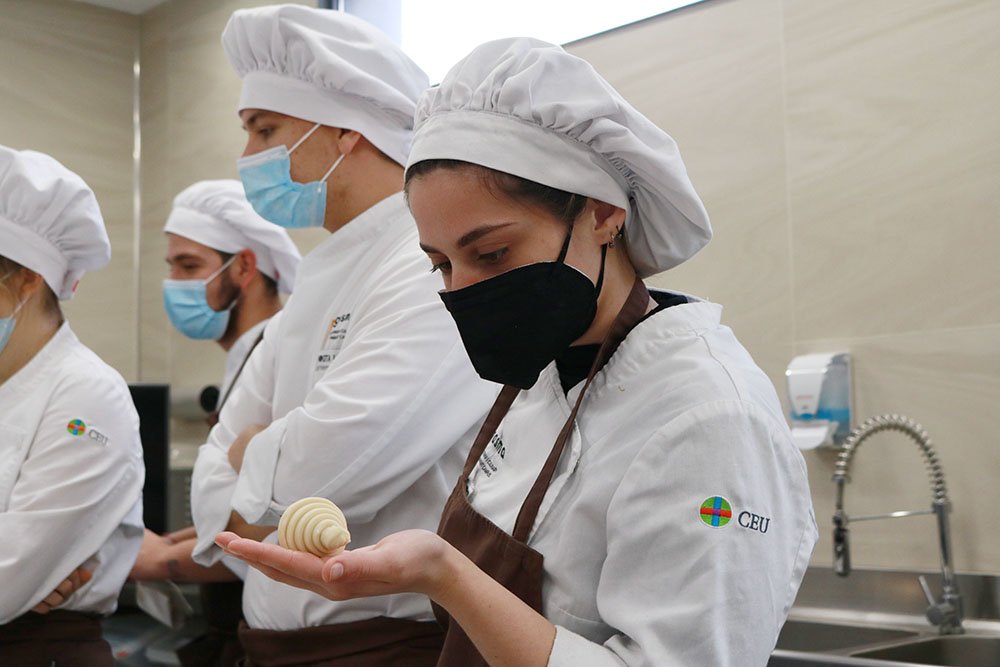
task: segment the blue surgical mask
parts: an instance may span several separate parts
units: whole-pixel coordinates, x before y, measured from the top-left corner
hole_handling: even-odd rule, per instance
[[[284,228],[322,227],[325,220],[327,194],[327,180],[343,158],[342,153],[321,180],[303,184],[292,181],[290,173],[290,154],[321,126],[317,124],[289,149],[281,145],[238,159],[237,165],[247,198],[256,212],[267,220]]]
[[[198,340],[218,340],[224,335],[229,322],[231,310],[237,298],[222,311],[215,311],[207,302],[207,286],[235,260],[235,255],[205,280],[174,280],[168,279],[163,281],[163,289],[164,307],[171,322],[181,333],[190,338]]]
[[[0,354],[8,344],[11,335],[16,325],[16,315],[23,306],[25,302],[19,302],[15,307],[11,315],[6,317],[0,318]],[[7,273],[0,279],[0,283],[4,283],[11,274]]]

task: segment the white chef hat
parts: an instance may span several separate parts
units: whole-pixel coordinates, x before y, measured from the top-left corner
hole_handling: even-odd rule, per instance
[[[267,221],[256,213],[246,198],[242,182],[235,180],[224,179],[201,181],[188,187],[175,197],[172,210],[164,227],[165,232],[179,235],[221,252],[233,254],[248,248],[255,253],[258,271],[274,279],[282,293],[291,294],[301,256],[298,250],[284,229]]]
[[[595,198],[625,209],[627,246],[633,264],[642,278],[666,270],[694,256],[710,239],[712,234],[706,210],[693,187],[674,140],[634,108],[585,61],[554,45],[527,37],[493,41],[479,46],[450,70],[440,85],[425,92],[417,106],[415,135],[408,165],[430,159],[450,159],[470,162],[562,190]]]
[[[343,12],[292,5],[276,5],[235,11],[223,31],[222,44],[228,59],[243,81],[239,110],[251,108],[269,110],[325,125],[357,131],[398,164],[405,164],[412,136],[414,110],[418,97],[428,86],[428,76],[385,35],[364,21]]]
[[[110,261],[111,247],[102,216],[94,193],[80,177],[49,156],[35,151],[19,151],[0,145],[0,254],[41,275],[60,300],[71,299],[84,272],[103,268]]]

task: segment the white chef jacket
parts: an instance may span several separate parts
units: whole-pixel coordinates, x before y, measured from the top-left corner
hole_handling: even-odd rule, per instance
[[[674,306],[648,317],[631,332],[589,388],[556,473],[541,506],[527,544],[544,555],[543,614],[558,627],[549,666],[764,667],[798,589],[817,536],[804,461],[792,440],[772,384],[720,319],[720,306],[693,299],[690,303]],[[509,533],[516,515],[583,386],[583,381],[564,395],[555,362],[544,370],[535,386],[518,396],[466,483],[473,507]],[[730,515],[713,528],[711,515],[700,514],[704,503],[714,510],[716,496]]]
[[[225,363],[223,382],[220,389],[216,411],[225,398],[244,363],[270,318],[261,321],[250,328],[241,335],[237,339],[227,352]]]
[[[224,371],[224,378],[220,390],[216,410],[220,410],[223,401],[228,400],[227,395],[249,355],[253,350],[255,344],[271,318],[267,318],[256,324],[242,334],[235,342],[227,352]],[[224,556],[222,560],[229,570],[241,579],[245,579],[249,567],[246,562],[234,557]]]
[[[137,415],[127,387],[121,376],[81,343],[65,322],[51,340],[19,371],[0,386],[0,536],[0,624],[12,621],[39,603],[78,567],[86,565],[94,577],[71,596],[59,609],[106,614],[114,612],[119,592],[137,557],[143,539],[142,498],[144,470]]]
[[[320,243],[301,263],[294,291],[282,312],[272,319],[198,457],[192,481],[192,511],[199,536],[194,560],[208,566],[222,554],[211,540],[226,526],[232,508],[251,523],[276,525],[284,507],[304,496],[326,496],[345,512],[354,548],[372,544],[392,532],[410,528],[436,529],[444,503],[458,477],[477,427],[497,394],[497,386],[477,378],[452,321],[436,293],[442,285],[418,245],[416,227],[399,192],[383,200]],[[406,594],[337,602],[273,581],[251,568],[245,583],[244,613],[251,628],[284,630],[384,616],[421,620],[433,619],[426,596]],[[226,460],[227,447],[247,425],[271,424],[250,442],[238,477]]]

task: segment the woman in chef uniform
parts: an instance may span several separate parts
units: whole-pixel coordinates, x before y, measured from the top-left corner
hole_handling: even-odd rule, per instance
[[[137,417],[125,380],[77,339],[62,312],[58,301],[71,298],[83,273],[107,265],[112,250],[94,194],[81,178],[47,155],[0,146],[0,536],[0,663],[14,665],[113,665],[109,646],[101,637],[100,617],[114,612],[118,595],[139,550],[143,534],[141,495],[144,473]],[[81,565],[92,577],[75,572]],[[70,596],[62,593],[82,583]]]
[[[793,445],[774,387],[720,319],[721,307],[694,297],[646,288],[641,279],[671,268],[693,256],[711,237],[709,222],[672,139],[632,107],[584,61],[551,44],[524,39],[493,41],[476,49],[421,99],[407,175],[408,198],[423,248],[444,279],[443,299],[481,376],[506,385],[480,432],[442,517],[438,534],[405,530],[375,544],[325,560],[220,534],[218,542],[271,577],[339,599],[407,591],[427,593],[448,630],[439,666],[495,665],[748,667],[765,665],[799,585],[817,535],[803,459]]]

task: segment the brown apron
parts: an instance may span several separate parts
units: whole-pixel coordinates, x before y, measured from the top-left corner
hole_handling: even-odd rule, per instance
[[[103,638],[99,616],[80,612],[60,610],[54,610],[46,614],[27,613],[0,627],[0,665],[22,667],[115,667],[110,646]]]
[[[650,297],[643,283],[637,278],[628,297],[601,346],[578,398],[547,459],[519,511],[512,534],[508,534],[475,510],[467,500],[466,481],[520,390],[511,386],[504,387],[492,408],[472,447],[464,469],[444,509],[438,533],[487,573],[536,611],[542,614],[543,555],[527,545],[528,538],[565,446],[569,439],[584,395],[595,375],[605,365],[624,338],[645,315]],[[435,604],[434,612],[446,631],[444,644],[437,667],[478,667],[488,665],[458,623],[451,623],[446,611]]]
[[[395,666],[418,667],[434,667],[440,654],[443,632],[436,622],[421,622],[396,618],[380,617],[354,622],[312,627],[289,631],[279,631],[250,629],[244,621],[240,626],[239,636],[247,655],[243,667],[391,667]]]
[[[239,625],[243,619],[242,610],[243,581],[206,583],[199,586],[202,612],[206,622],[205,634],[199,637],[177,650],[177,656],[182,667],[235,667],[244,654],[237,633]]]

